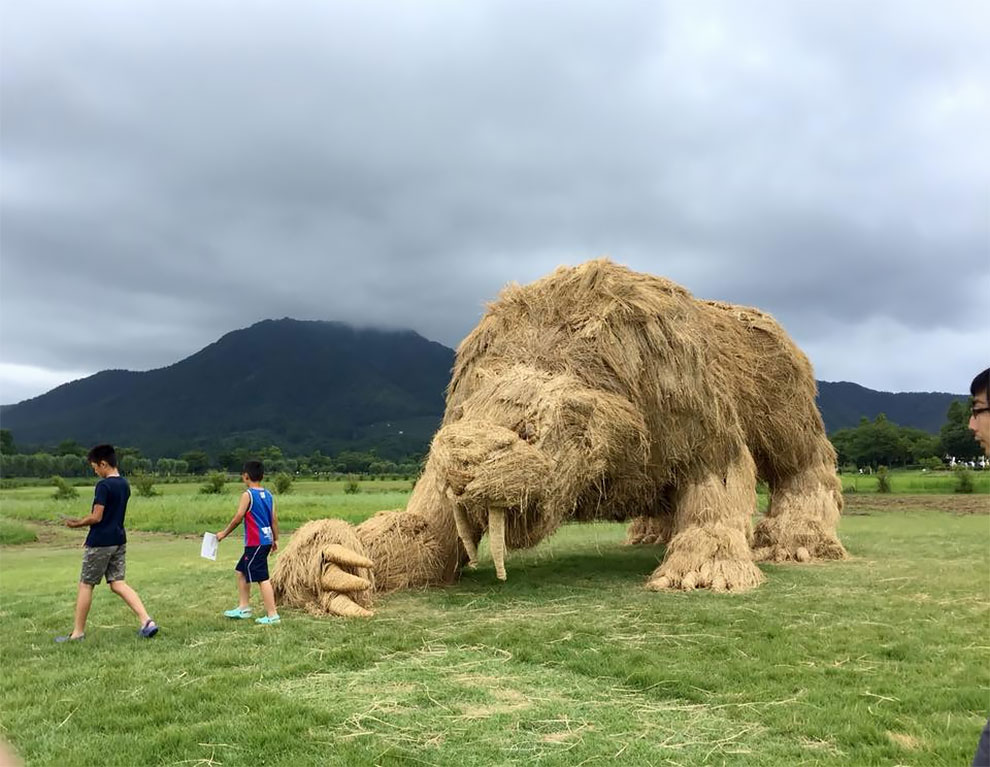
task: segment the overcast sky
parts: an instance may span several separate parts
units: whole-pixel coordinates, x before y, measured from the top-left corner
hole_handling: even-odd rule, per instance
[[[510,2],[229,1],[5,1],[0,28],[0,402],[15,402],[103,368],[147,369],[174,363],[232,330],[266,318],[329,319],[412,329],[454,347],[505,282],[529,282],[556,267],[602,256],[680,282],[697,296],[757,306],[774,314],[810,357],[819,380],[852,380],[875,389],[965,391],[972,376],[990,362],[990,55],[990,3],[949,1]]]

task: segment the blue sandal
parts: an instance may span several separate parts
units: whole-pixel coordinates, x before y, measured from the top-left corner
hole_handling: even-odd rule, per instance
[[[139,630],[138,635],[143,638],[151,638],[159,631],[159,627],[155,622],[155,621],[149,618]]]

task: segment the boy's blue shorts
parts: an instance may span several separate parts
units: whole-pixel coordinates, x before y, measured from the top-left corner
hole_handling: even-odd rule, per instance
[[[242,573],[248,582],[260,582],[269,580],[269,575],[267,558],[272,545],[262,545],[260,546],[246,546],[243,554],[234,569]]]

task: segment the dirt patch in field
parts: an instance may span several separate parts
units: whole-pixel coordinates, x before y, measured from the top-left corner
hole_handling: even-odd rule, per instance
[[[885,512],[908,511],[937,511],[958,514],[990,514],[990,495],[982,494],[955,494],[911,495],[863,494],[849,493],[844,496],[845,503],[844,514],[854,515],[880,511]]]

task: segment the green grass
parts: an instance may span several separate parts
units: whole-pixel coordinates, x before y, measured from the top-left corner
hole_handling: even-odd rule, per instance
[[[654,594],[641,587],[662,552],[650,547],[623,547],[621,524],[571,525],[534,550],[509,554],[509,582],[498,583],[487,558],[453,587],[400,593],[380,600],[370,621],[321,619],[284,609],[282,626],[266,628],[219,617],[236,599],[232,569],[238,547],[222,545],[218,563],[198,558],[198,540],[157,535],[131,535],[127,576],[163,627],[159,638],[138,640],[133,617],[105,586],[98,587],[85,643],[57,647],[51,637],[70,628],[82,534],[62,529],[53,543],[0,549],[1,732],[32,765],[243,765],[259,763],[286,765],[562,765],[614,763],[634,765],[921,765],[968,764],[987,714],[990,542],[989,517],[907,512],[846,517],[840,535],[855,558],[842,563],[763,567],[768,582],[746,595]],[[185,494],[133,500],[128,520],[148,529],[179,527],[192,533],[228,520],[236,495],[206,499],[190,485]],[[325,495],[302,488],[281,500],[285,515],[297,520],[315,512],[361,518],[375,509],[404,504],[405,493]],[[23,489],[1,493],[5,515],[31,520],[31,504]],[[67,508],[40,498],[33,501],[35,514]]]
[[[0,545],[15,545],[37,541],[37,535],[31,527],[22,523],[0,517]]]
[[[953,471],[924,472],[920,470],[894,470],[889,473],[892,492],[896,494],[941,494],[955,492],[957,479]],[[877,492],[877,475],[841,474],[840,478],[844,490],[860,492]],[[990,471],[980,471],[972,470],[971,474],[974,484],[974,493],[990,494]]]
[[[162,494],[143,498],[134,491],[128,504],[126,525],[129,530],[196,534],[222,528],[233,516],[243,484],[230,482],[221,494],[205,495],[198,492],[199,483],[155,486]],[[278,496],[279,521],[282,528],[292,530],[310,519],[334,516],[353,522],[361,521],[380,509],[405,508],[412,482],[361,482],[361,492],[349,495],[343,492],[344,482],[299,482],[290,494]],[[92,499],[88,490],[81,488],[78,500],[53,500],[51,488],[23,487],[0,492],[4,517],[18,520],[35,520],[51,524],[57,523],[63,516],[82,516],[88,513]]]

